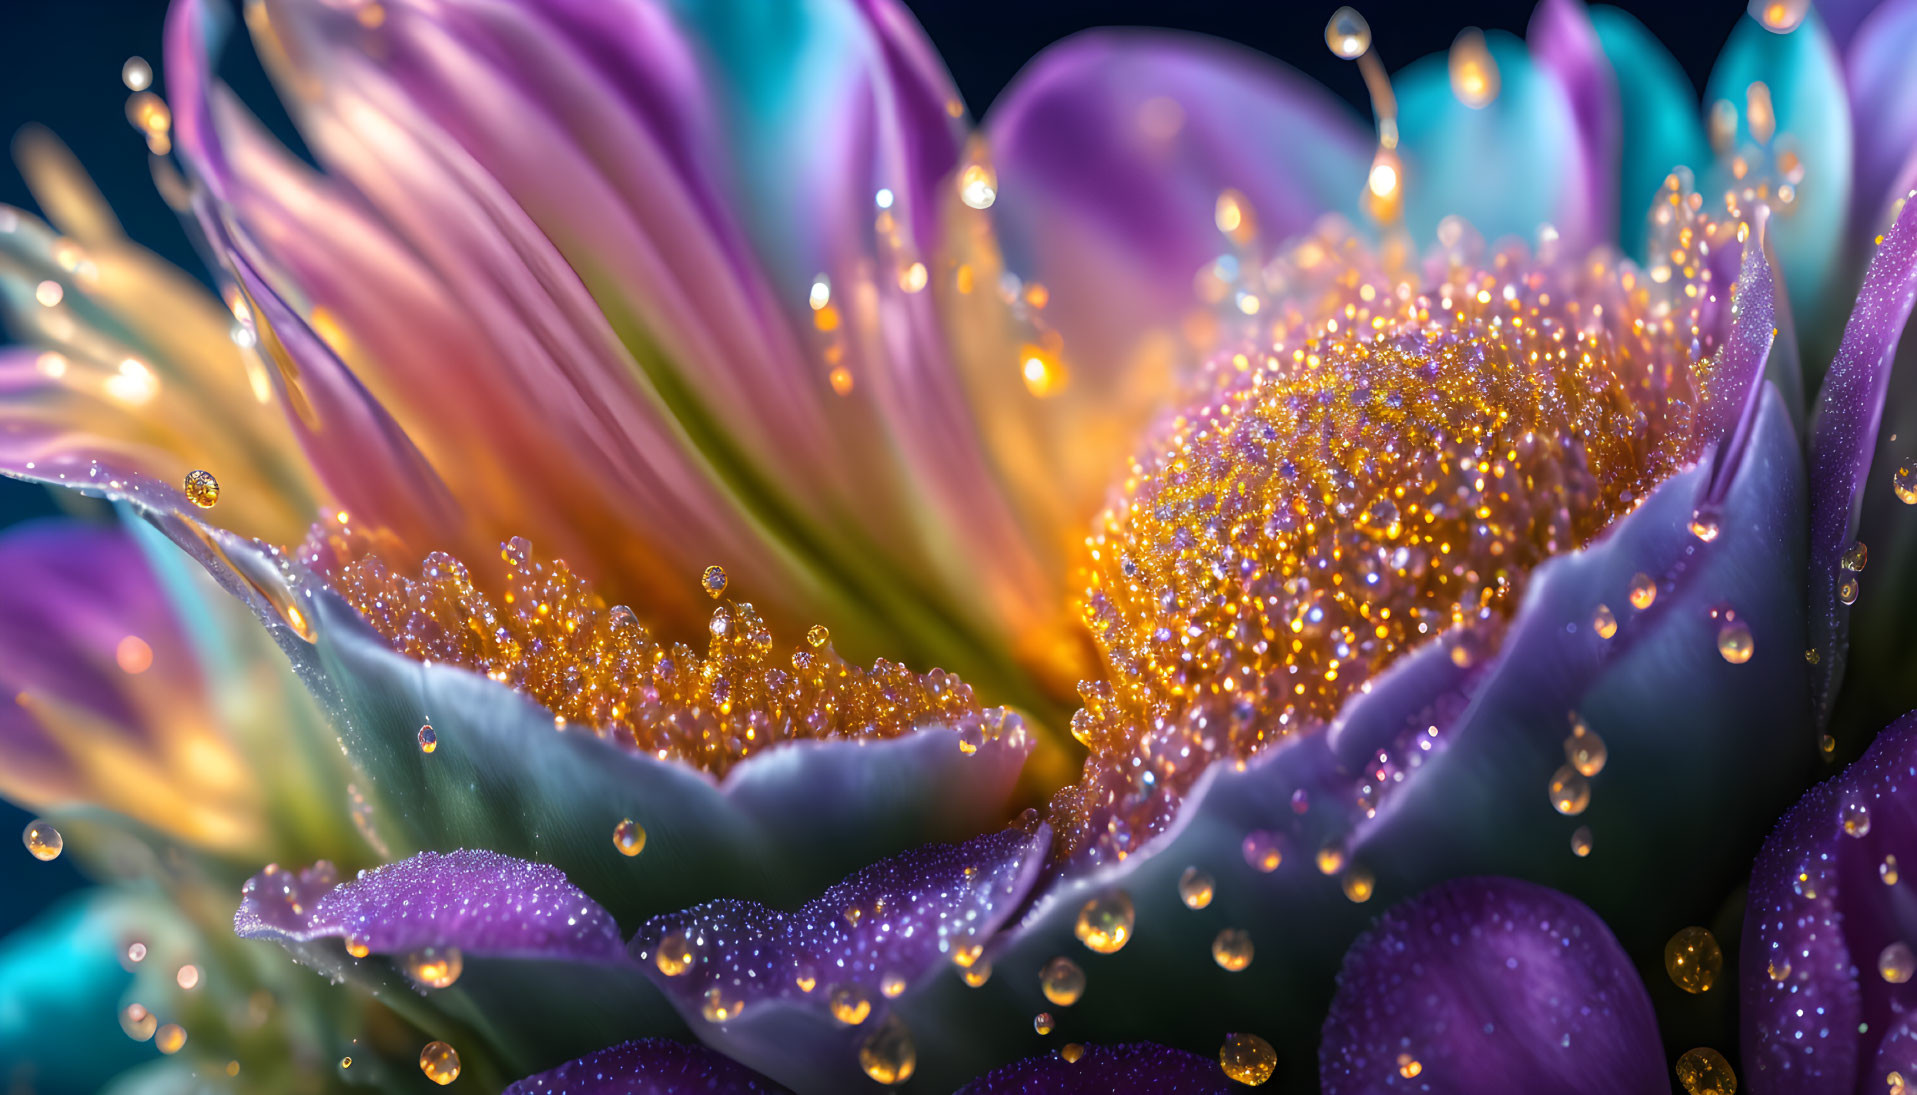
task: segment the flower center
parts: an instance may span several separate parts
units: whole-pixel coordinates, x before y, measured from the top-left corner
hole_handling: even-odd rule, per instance
[[[581,726],[628,747],[691,764],[719,777],[746,756],[794,739],[881,739],[901,736],[931,723],[956,728],[962,749],[976,750],[983,739],[1024,732],[1019,715],[1002,708],[982,709],[962,681],[936,668],[922,675],[881,659],[865,670],[840,659],[824,626],[814,627],[782,663],[768,629],[749,603],[725,601],[714,607],[704,656],[685,644],[654,640],[628,606],[609,605],[561,561],[540,562],[523,538],[502,545],[503,575],[484,592],[463,563],[444,553],[429,554],[417,579],[395,573],[359,539],[334,532],[306,552],[328,572],[334,589],[398,651],[414,659],[462,666],[529,694],[555,713],[555,727]],[[714,567],[699,579],[708,593],[725,588],[723,572]]]
[[[1549,557],[1587,543],[1703,447],[1692,425],[1710,378],[1701,306],[1713,294],[1710,271],[1673,246],[1662,253],[1679,267],[1660,281],[1605,253],[1561,264],[1512,248],[1481,257],[1455,221],[1440,232],[1450,251],[1425,268],[1427,276],[1388,271],[1348,234],[1330,227],[1292,249],[1263,271],[1262,298],[1274,302],[1256,345],[1214,360],[1197,375],[1184,410],[1164,423],[1091,535],[1082,614],[1106,660],[1108,680],[1085,683],[1073,734],[1091,750],[1081,781],[1053,804],[1066,851],[1118,857],[1168,819],[1196,776],[1216,760],[1244,760],[1269,743],[1327,724],[1354,693],[1419,644],[1442,640],[1462,667],[1492,653],[1534,567]],[[1694,230],[1696,202],[1678,211]]]

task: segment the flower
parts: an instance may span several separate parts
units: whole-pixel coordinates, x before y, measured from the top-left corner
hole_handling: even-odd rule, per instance
[[[1784,3],[1741,23],[1714,76],[1708,137],[1656,43],[1626,17],[1546,0],[1525,41],[1478,33],[1387,81],[1361,19],[1341,11],[1327,35],[1374,86],[1375,131],[1282,71],[1210,42],[1107,33],[1071,40],[1037,61],[977,130],[907,15],[885,0],[790,3],[249,3],[246,21],[321,169],[282,149],[213,76],[228,16],[209,0],[175,0],[167,19],[169,103],[134,101],[163,189],[206,242],[225,311],[123,242],[57,146],[36,138],[29,161],[66,236],[14,214],[3,237],[26,349],[1,364],[0,470],[108,496],[184,550],[258,617],[328,718],[350,773],[315,767],[307,796],[355,838],[262,846],[234,926],[353,986],[322,1037],[364,1037],[356,1076],[411,1061],[433,1080],[572,1085],[621,1071],[832,1092],[873,1084],[1016,1091],[1057,1077],[1175,1076],[1197,1089],[1308,1072],[1339,956],[1384,904],[1449,885],[1361,942],[1344,984],[1389,999],[1371,949],[1415,947],[1420,918],[1514,929],[1572,993],[1608,1007],[1613,1049],[1654,1029],[1620,964],[1717,905],[1764,827],[1803,787],[1836,703],[1862,552],[1854,539],[1895,351],[1917,284],[1917,222],[1902,214],[1908,144],[1862,141],[1853,122],[1909,80],[1875,45],[1888,14],[1859,24],[1847,69],[1818,17]],[[7,749],[82,771],[101,746],[44,722]],[[235,848],[282,806],[241,781]],[[1374,1062],[1381,1050],[1357,1024],[1323,1059]],[[1617,1054],[1574,1079],[1655,1085]],[[1580,1017],[1538,1007],[1537,1028],[1589,1034]],[[1047,1027],[1093,1045],[1035,1059]],[[1526,880],[1486,895],[1453,880],[1490,873]],[[1364,1005],[1333,1000],[1334,1034]],[[137,817],[117,790],[76,784]]]

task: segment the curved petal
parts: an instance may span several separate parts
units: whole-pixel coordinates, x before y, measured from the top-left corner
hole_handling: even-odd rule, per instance
[[[1032,1057],[990,1072],[960,1089],[958,1095],[1223,1095],[1244,1088],[1227,1080],[1216,1060],[1158,1045],[1140,1042],[1111,1045],[1081,1045],[1079,1055],[1067,1057],[1061,1051]]]
[[[1818,715],[1827,718],[1842,676],[1849,608],[1838,601],[1841,559],[1852,544],[1899,340],[1917,298],[1917,215],[1907,207],[1873,255],[1836,356],[1824,378],[1812,422],[1810,439],[1811,525],[1810,607],[1814,650],[1819,656],[1816,679]]]
[[[1545,887],[1506,879],[1460,879],[1442,884],[1390,910],[1346,955],[1319,1054],[1324,1095],[1368,1095],[1396,1090],[1400,1080],[1416,1078],[1424,1091],[1465,1093],[1507,1088],[1575,1093],[1668,1093],[1661,1042],[1646,989],[1610,930],[1587,906]]]
[[[1621,117],[1617,188],[1619,244],[1636,257],[1644,257],[1645,224],[1661,183],[1678,166],[1702,169],[1709,161],[1708,147],[1694,107],[1694,93],[1690,80],[1662,44],[1632,16],[1619,8],[1603,5],[1589,10],[1589,19],[1614,77]]]
[[[1845,53],[1844,74],[1848,84],[1850,109],[1857,138],[1852,230],[1855,237],[1866,239],[1881,229],[1897,200],[1917,184],[1917,78],[1903,61],[1917,42],[1917,0],[1891,0],[1872,11]]]
[[[960,965],[976,968],[980,946],[1024,903],[1049,848],[1050,831],[1042,826],[1034,834],[1010,829],[961,844],[927,846],[860,871],[790,913],[743,900],[722,900],[650,920],[632,939],[634,954],[702,1040],[802,1093],[865,1090],[872,1086],[861,1073],[861,1047],[903,1020],[917,1060],[937,1051],[948,1035],[935,1024],[918,1023],[913,1003],[932,982],[957,982]]]
[[[609,1047],[512,1084],[502,1095],[706,1095],[722,1091],[742,1095],[781,1095],[786,1090],[721,1055],[694,1045],[660,1039],[643,1039]]]
[[[1837,777],[1813,789],[1785,816],[1760,852],[1752,872],[1742,946],[1741,1016],[1745,1070],[1754,1090],[1770,1095],[1882,1089],[1886,1070],[1907,1067],[1912,1058],[1910,1033],[1898,1019],[1912,1004],[1910,943],[1917,929],[1899,863],[1913,858],[1917,819],[1907,787],[1917,760],[1917,716],[1908,716],[1882,732],[1864,756]],[[1903,946],[1901,959],[1887,948]]]
[[[1544,0],[1533,12],[1525,37],[1532,57],[1541,72],[1557,81],[1570,105],[1581,144],[1581,160],[1588,175],[1584,181],[1590,206],[1588,243],[1617,239],[1620,226],[1642,223],[1619,220],[1621,137],[1627,117],[1622,111],[1620,91],[1602,39],[1581,0]]]
[[[988,954],[996,974],[982,989],[938,986],[923,1004],[974,1060],[1007,1060],[1026,1051],[1017,1038],[971,1014],[1030,1014],[1046,1007],[1035,973],[1060,954],[1084,962],[1089,986],[1070,1014],[1107,1037],[1150,1037],[1196,1050],[1213,1046],[1227,1029],[1257,1033],[1277,1046],[1281,1082],[1308,1083],[1314,1031],[1330,994],[1335,958],[1370,920],[1369,900],[1396,900],[1449,877],[1498,873],[1552,886],[1591,905],[1633,955],[1657,954],[1675,922],[1706,917],[1738,874],[1742,850],[1802,784],[1817,752],[1803,715],[1809,706],[1803,623],[1805,495],[1799,447],[1775,392],[1762,399],[1755,429],[1718,514],[1721,534],[1706,544],[1688,530],[1710,469],[1703,462],[1667,480],[1595,543],[1539,567],[1496,657],[1461,669],[1440,642],[1398,661],[1324,733],[1285,740],[1238,767],[1214,766],[1186,796],[1172,827],[1120,862],[1053,883]],[[1116,955],[1087,954],[1074,924],[1086,903],[1122,889],[1136,909],[1136,934]],[[1608,745],[1607,764],[1559,814],[1550,790],[1576,716]],[[1656,577],[1652,606],[1618,613],[1616,635],[1604,640],[1591,627],[1599,603],[1621,604],[1637,573]],[[1248,931],[1255,952],[1241,970],[1218,969],[1207,950],[1223,929]],[[1269,874],[1247,863],[1246,837],[1268,839],[1280,862]],[[1691,834],[1684,864],[1659,871],[1672,832]],[[1181,900],[1181,875],[1211,881],[1209,902]],[[1755,649],[1742,665],[1726,659],[1744,655],[1734,627],[1748,627]],[[983,1009],[964,992],[991,997]]]

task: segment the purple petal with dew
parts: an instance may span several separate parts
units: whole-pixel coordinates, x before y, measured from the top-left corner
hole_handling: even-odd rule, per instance
[[[1616,239],[1620,161],[1623,124],[1616,78],[1582,0],[1545,0],[1534,11],[1525,36],[1533,61],[1541,72],[1556,80],[1568,101],[1582,150],[1581,160],[1587,175],[1583,186],[1591,207],[1588,224],[1592,241]]]
[[[541,1073],[520,1080],[506,1088],[503,1095],[711,1095],[722,1092],[732,1095],[782,1095],[786,1090],[720,1054],[696,1045],[661,1039],[641,1039],[600,1050]]]
[[[1917,298],[1917,215],[1908,204],[1872,257],[1837,354],[1826,373],[1811,423],[1809,452],[1811,508],[1810,611],[1813,649],[1820,657],[1814,674],[1816,713],[1820,721],[1828,717],[1843,671],[1850,608],[1839,603],[1840,560],[1852,543],[1898,342]]]
[[[1851,230],[1852,240],[1867,240],[1883,229],[1897,201],[1917,185],[1917,74],[1909,63],[1912,48],[1917,45],[1917,0],[1890,0],[1871,11],[1845,53],[1844,69],[1853,121],[1857,134]]]
[[[1710,479],[1704,494],[1705,503],[1717,505],[1729,488],[1754,429],[1776,331],[1777,305],[1776,280],[1768,256],[1767,231],[1770,215],[1766,207],[1759,206],[1751,223],[1752,238],[1744,241],[1739,272],[1730,298],[1728,331],[1721,340],[1712,371],[1712,383],[1700,409],[1699,436],[1715,442]]]
[[[930,845],[861,870],[790,913],[740,899],[716,901],[649,920],[632,939],[633,953],[703,1041],[800,1092],[862,1090],[869,1084],[861,1072],[860,1046],[901,1015],[922,1056],[947,1037],[936,1023],[915,1023],[912,1002],[929,983],[958,979],[961,960],[970,960],[1024,901],[1040,870],[1051,837],[1042,825],[1035,833],[1007,830],[957,845]],[[857,1023],[835,1019],[835,1002],[854,1014]]]
[[[1917,913],[1899,857],[1917,863],[1917,800],[1912,794],[1917,764],[1917,714],[1886,728],[1861,758],[1836,777],[1813,789],[1783,817],[1757,858],[1751,875],[1740,962],[1744,1066],[1753,1090],[1769,1095],[1817,1095],[1829,1091],[1885,1091],[1884,1075],[1872,1062],[1910,1062],[1914,1043],[1899,1017],[1917,1005],[1917,984],[1908,980],[1917,962]]]
[[[1669,1092],[1658,1030],[1648,994],[1628,958],[1602,920],[1584,904],[1545,887],[1509,879],[1467,878],[1444,883],[1391,910],[1348,951],[1325,1027],[1319,1058],[1324,1095],[1368,1095],[1399,1089],[1401,1080],[1417,1078],[1428,1091],[1467,1093],[1505,1088],[1595,1095]]]
[[[995,1070],[962,1087],[957,1095],[1225,1095],[1245,1088],[1228,1080],[1215,1059],[1151,1043],[1126,1043],[1111,1045],[1090,1044],[1081,1046],[1079,1055],[1069,1058],[1058,1052],[1045,1053]]]

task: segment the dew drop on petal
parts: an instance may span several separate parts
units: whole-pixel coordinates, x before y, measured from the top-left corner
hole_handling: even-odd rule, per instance
[[[1095,953],[1104,954],[1116,953],[1124,947],[1131,937],[1135,921],[1134,905],[1128,893],[1121,889],[1087,900],[1080,910],[1074,926],[1075,933],[1080,942]]]
[[[655,952],[655,964],[660,971],[668,976],[679,976],[691,968],[696,956],[694,948],[682,932],[674,931],[662,937]]]
[[[743,1009],[744,1001],[736,992],[729,991],[725,986],[715,985],[705,991],[701,1012],[703,1016],[708,1022],[719,1023],[727,1022],[737,1017]]]
[[[1708,991],[1715,983],[1722,969],[1723,957],[1719,944],[1708,929],[1698,926],[1689,926],[1675,933],[1666,944],[1664,952],[1665,967],[1673,983],[1688,993],[1698,994]]]
[[[1714,512],[1704,509],[1694,511],[1689,526],[1690,531],[1697,539],[1706,543],[1712,542],[1719,536],[1721,528],[1718,516]]]
[[[990,208],[995,203],[998,181],[992,166],[980,163],[970,163],[963,168],[958,178],[959,195],[964,204],[973,209],[982,210]]]
[[[162,1054],[173,1055],[183,1048],[187,1040],[187,1033],[180,1025],[169,1023],[158,1028],[153,1039],[154,1045]]]
[[[436,732],[430,724],[423,724],[418,731],[417,740],[420,751],[425,754],[432,754],[437,749],[437,739]]]
[[[888,998],[895,998],[903,993],[908,985],[904,976],[895,972],[884,974],[881,980],[881,993]]]
[[[1565,755],[1570,764],[1583,776],[1595,777],[1602,771],[1608,759],[1608,748],[1601,737],[1581,720],[1574,722],[1572,732],[1563,742]]]
[[[1909,945],[1900,940],[1891,943],[1884,947],[1877,958],[1877,970],[1884,981],[1893,984],[1903,984],[1911,979],[1913,972],[1917,972],[1917,956]]]
[[[1792,967],[1788,957],[1780,956],[1768,962],[1767,971],[1772,980],[1781,983],[1788,979],[1791,973]]]
[[[1607,605],[1599,604],[1594,614],[1593,621],[1593,627],[1600,638],[1608,639],[1614,636],[1617,630],[1617,621],[1613,612]]]
[[[64,847],[64,838],[53,824],[43,819],[36,818],[25,827],[22,838],[24,846],[35,858],[44,861],[51,861],[59,857]]]
[[[1211,949],[1212,956],[1219,967],[1229,972],[1237,972],[1246,968],[1252,960],[1255,948],[1248,932],[1242,929],[1227,928],[1220,931],[1213,941]]]
[[[350,1056],[343,1056],[339,1062],[339,1067],[342,1069],[347,1069],[351,1067],[353,1058]]]
[[[1899,872],[1897,860],[1894,854],[1887,854],[1879,866],[1878,871],[1881,881],[1886,885],[1895,886],[1899,879]]]
[[[1855,572],[1862,572],[1866,567],[1868,559],[1868,547],[1863,541],[1857,541],[1840,557],[1840,564],[1843,569]]]
[[[1743,664],[1749,661],[1754,653],[1754,641],[1750,628],[1742,620],[1729,620],[1720,626],[1717,636],[1718,651],[1725,661],[1734,665]]]
[[[1839,601],[1846,605],[1853,605],[1859,597],[1860,585],[1855,576],[1847,574],[1839,580],[1836,591]]]
[[[795,984],[802,992],[810,994],[815,988],[818,981],[815,969],[810,964],[802,964],[795,972]]]
[[[460,1075],[461,1065],[457,1051],[445,1042],[436,1040],[428,1043],[421,1050],[418,1060],[421,1071],[430,1080],[441,1087],[450,1084]]]
[[[1082,969],[1071,959],[1061,956],[1051,960],[1040,972],[1041,989],[1046,998],[1055,1005],[1062,1007],[1071,1007],[1080,999],[1086,987],[1086,977]]]
[[[1733,1095],[1737,1089],[1736,1076],[1729,1062],[1717,1050],[1706,1047],[1698,1047],[1688,1051],[1680,1057],[1675,1067],[1675,1073],[1687,1095]]]
[[[1571,849],[1574,855],[1580,858],[1588,857],[1592,851],[1593,843],[1591,829],[1587,826],[1580,826],[1573,833],[1571,837]]]
[[[892,1013],[865,1040],[859,1050],[860,1066],[873,1081],[890,1086],[905,1083],[916,1069],[916,1049],[910,1033],[901,1017]]]
[[[1196,867],[1188,867],[1181,875],[1178,886],[1181,899],[1187,907],[1194,910],[1203,909],[1211,903],[1214,895],[1214,884],[1210,875]]]
[[[1866,836],[1870,832],[1871,822],[1868,806],[1861,802],[1851,801],[1843,804],[1840,810],[1840,819],[1843,831],[1848,836],[1859,838]]]
[[[1277,1058],[1275,1051],[1268,1041],[1256,1035],[1243,1033],[1230,1033],[1226,1037],[1219,1054],[1220,1064],[1226,1076],[1239,1083],[1254,1086],[1261,1085],[1270,1079],[1276,1070]]]
[[[866,989],[856,984],[843,984],[834,987],[829,994],[828,1007],[834,1019],[844,1026],[856,1026],[862,1024],[871,1013],[871,1001]]]
[[[643,826],[631,818],[624,818],[615,827],[613,834],[613,842],[616,848],[621,854],[630,857],[639,855],[646,847],[647,833]]]
[[[701,577],[701,586],[710,597],[717,600],[726,590],[728,579],[724,568],[716,563],[705,567]]]
[[[1059,1049],[1060,1057],[1069,1064],[1075,1063],[1083,1057],[1084,1047],[1081,1043],[1068,1043]]]
[[[345,940],[344,945],[347,952],[352,958],[365,958],[371,953],[369,945],[361,938],[349,935]]]
[[[1327,23],[1325,34],[1327,45],[1334,54],[1344,60],[1355,60],[1367,51],[1371,44],[1371,31],[1365,19],[1353,8],[1347,6],[1338,8]]]
[[[1346,871],[1341,880],[1341,887],[1346,898],[1354,903],[1366,903],[1375,891],[1375,880],[1371,872],[1362,867],[1355,865]]]
[[[1319,849],[1315,859],[1316,865],[1320,873],[1328,876],[1335,874],[1343,867],[1345,860],[1343,849],[1336,843],[1329,843]]]
[[[191,502],[201,508],[212,508],[218,500],[221,490],[219,482],[213,474],[203,469],[195,469],[188,472],[183,481],[184,493]]]
[[[818,624],[811,627],[806,633],[805,638],[808,645],[814,649],[820,649],[826,646],[830,640],[830,631],[824,624]]]
[[[1808,11],[1811,0],[1750,0],[1748,9],[1751,17],[1757,20],[1765,29],[1778,34],[1786,34],[1796,29],[1803,21]]]
[[[964,968],[961,974],[961,978],[968,987],[977,988],[981,987],[989,981],[993,970],[992,963],[988,960],[979,960]]]
[[[404,964],[408,975],[417,983],[427,988],[442,989],[449,987],[457,980],[463,971],[463,956],[457,947],[426,947],[408,954]]]
[[[1255,830],[1247,835],[1242,842],[1241,850],[1246,862],[1256,870],[1262,873],[1271,873],[1282,863],[1282,854],[1275,835],[1265,830]]]
[[[1628,594],[1631,605],[1639,611],[1647,609],[1653,605],[1657,597],[1658,590],[1655,581],[1646,574],[1639,572],[1633,577]]]
[[[1917,459],[1909,459],[1900,464],[1893,473],[1893,490],[1897,498],[1906,505],[1917,505]]]
[[[1590,799],[1590,786],[1588,781],[1573,765],[1567,764],[1557,769],[1550,781],[1548,789],[1552,806],[1562,815],[1573,816],[1582,813],[1588,806]]]
[[[154,1036],[157,1026],[157,1020],[146,1007],[138,1003],[131,1003],[121,1010],[119,1017],[122,1028],[128,1037],[136,1041],[146,1041]]]
[[[1407,1080],[1417,1078],[1422,1072],[1423,1066],[1414,1056],[1408,1053],[1400,1053],[1397,1058],[1398,1072],[1401,1077]]]
[[[1033,1026],[1036,1033],[1041,1036],[1046,1036],[1053,1032],[1054,1026],[1053,1016],[1048,1012],[1041,1011],[1035,1016]]]

